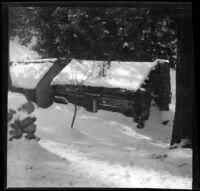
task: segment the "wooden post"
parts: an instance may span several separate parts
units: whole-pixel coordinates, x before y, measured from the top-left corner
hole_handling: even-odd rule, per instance
[[[98,110],[98,103],[97,105],[98,101],[95,97],[88,97],[88,105],[87,109],[88,111],[96,113]]]
[[[92,100],[92,112],[97,112],[98,108],[97,107],[97,101],[94,97]]]

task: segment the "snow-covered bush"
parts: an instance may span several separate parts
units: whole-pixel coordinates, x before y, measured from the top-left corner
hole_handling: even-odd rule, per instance
[[[7,117],[8,122],[7,127],[8,125],[8,140],[19,139],[25,136],[26,139],[34,139],[39,140],[39,138],[35,136],[36,127],[37,126],[33,123],[38,119],[34,116],[30,114],[34,111],[34,107],[32,103],[27,101],[27,99],[21,94],[17,93],[13,93],[9,92],[8,95],[8,119]],[[17,97],[14,98],[13,94],[17,94]]]

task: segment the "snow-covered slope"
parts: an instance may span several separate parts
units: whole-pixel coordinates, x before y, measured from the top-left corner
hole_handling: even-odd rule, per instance
[[[19,41],[19,37],[16,37],[12,40],[10,40],[9,45],[9,57],[10,61],[18,61],[18,60],[40,58],[40,57],[35,51],[31,50],[31,46],[33,45],[35,40],[33,39],[32,43],[27,47],[20,44]]]
[[[171,137],[174,113],[171,109],[169,113],[170,123],[167,125],[161,125],[162,117],[162,113],[152,106],[150,117],[146,124],[144,129],[137,129],[133,119],[125,116],[119,113],[114,113],[107,111],[100,110],[96,113],[87,112],[82,106],[78,111],[77,116],[73,130],[69,127],[73,116],[74,106],[71,104],[66,105],[54,103],[50,108],[46,109],[39,108],[35,105],[34,115],[37,116],[37,128],[36,135],[42,139],[39,142],[19,140],[8,143],[8,187],[113,187],[144,188],[164,188],[191,189],[192,185],[192,149],[182,149],[168,150]],[[19,101],[19,96],[15,99],[15,94],[8,98]]]
[[[121,88],[131,90],[137,90],[153,68],[157,63],[157,61],[153,62],[124,62],[112,61],[105,77],[99,76],[102,66],[104,62],[102,61],[94,61],[84,60],[80,61],[76,60],[72,60],[70,64],[68,65],[53,79],[52,84],[75,84],[80,83],[84,80],[84,85],[89,86],[105,87],[112,88]]]

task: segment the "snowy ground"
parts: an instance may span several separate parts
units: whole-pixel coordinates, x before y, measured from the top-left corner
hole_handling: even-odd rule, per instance
[[[35,110],[33,114],[37,117],[37,128],[36,135],[42,139],[38,142],[34,141],[16,140],[8,142],[7,159],[8,164],[7,171],[8,187],[117,187],[140,188],[177,188],[192,189],[192,149],[180,149],[168,150],[171,136],[175,105],[173,96],[170,113],[171,122],[167,125],[161,125],[161,119],[162,115],[156,108],[152,108],[150,117],[146,124],[144,129],[137,129],[135,124],[132,119],[121,114],[100,110],[96,113],[87,112],[83,107],[79,109],[73,130],[70,127],[74,109],[72,104],[65,105],[56,103],[47,109],[40,108],[35,105]],[[14,101],[21,99],[19,94],[13,94],[8,98]],[[172,80],[175,80],[175,72],[171,71]],[[172,90],[175,90],[174,82],[172,82]]]

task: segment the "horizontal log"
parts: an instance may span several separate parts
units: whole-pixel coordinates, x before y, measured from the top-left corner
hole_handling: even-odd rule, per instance
[[[134,95],[135,93],[135,91],[133,91],[117,88],[107,88],[99,87],[83,86],[85,85],[81,86],[67,85],[54,85],[53,84],[52,89],[54,89],[54,91],[57,91],[58,89],[64,91],[72,91],[81,92],[96,93],[100,94],[105,93],[113,94],[128,95],[128,94],[130,95]]]
[[[115,93],[104,92],[98,91],[100,92],[95,91],[97,92],[88,91],[84,91],[76,89],[73,89],[69,90],[71,89],[59,88],[54,88],[53,91],[55,95],[58,95],[59,94],[64,96],[65,94],[65,96],[75,94],[87,96],[91,96],[96,97],[106,96],[111,98],[132,100],[134,99],[134,95],[133,94],[131,95],[127,94]]]
[[[97,94],[93,93],[81,92],[79,93],[82,93],[84,95],[94,97],[100,97],[102,95],[95,93]]]
[[[134,102],[135,101],[131,101],[119,99],[115,99],[104,97],[100,98],[99,99],[99,103],[102,104],[110,105],[118,107],[128,107],[126,108],[132,107],[132,106]]]
[[[55,102],[64,103],[66,103],[67,105],[68,101],[64,96],[54,96],[53,99]]]
[[[127,110],[131,108],[127,107],[122,107],[124,108],[116,106],[109,104],[99,103],[100,109],[101,107],[101,106],[109,108],[111,108],[115,109],[113,108],[121,110],[126,109]]]
[[[37,63],[50,62],[54,62],[58,60],[57,58],[49,58],[45,59],[35,59],[25,60],[15,61],[11,61],[11,63],[17,63],[15,62],[20,63]]]

